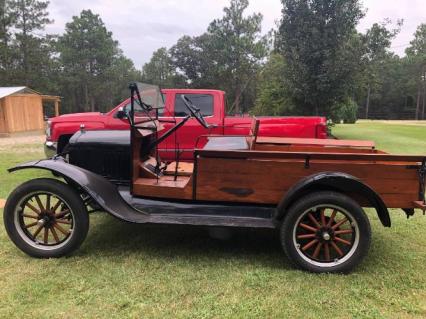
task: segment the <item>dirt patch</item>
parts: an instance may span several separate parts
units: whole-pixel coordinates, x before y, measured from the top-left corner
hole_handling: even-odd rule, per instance
[[[19,145],[32,144],[37,144],[41,145],[44,141],[45,139],[45,135],[41,134],[37,135],[23,136],[20,136],[0,138],[0,147],[11,146]]]
[[[0,209],[4,208],[6,201],[7,200],[1,199],[0,200]]]

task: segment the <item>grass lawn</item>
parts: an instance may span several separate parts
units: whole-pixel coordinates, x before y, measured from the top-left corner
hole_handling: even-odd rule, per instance
[[[426,218],[418,214],[408,222],[401,211],[393,211],[393,226],[390,230],[382,227],[375,215],[370,211],[373,234],[372,247],[366,260],[351,275],[316,275],[292,269],[284,256],[275,233],[271,231],[238,230],[231,241],[222,242],[210,238],[204,228],[152,226],[125,224],[105,214],[91,215],[91,227],[86,241],[74,255],[68,258],[45,260],[32,259],[19,251],[9,240],[1,222],[0,229],[0,318],[119,318],[128,317],[151,318],[382,318],[426,318]],[[334,128],[334,134],[341,138],[376,140],[379,148],[397,153],[426,153],[426,126],[392,125],[377,123],[363,123],[354,125],[340,125]],[[25,160],[36,159],[42,156],[41,146],[14,146],[0,152],[0,198],[4,198],[16,185],[32,177],[44,175],[39,172],[19,172],[9,175],[4,169]]]

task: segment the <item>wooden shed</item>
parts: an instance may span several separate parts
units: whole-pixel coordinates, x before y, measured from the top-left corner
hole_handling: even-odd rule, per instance
[[[38,131],[44,129],[44,122],[43,101],[53,101],[55,104],[55,112],[58,116],[60,98],[55,96],[46,96],[39,93],[26,87],[0,87],[0,134],[6,134],[29,131]]]

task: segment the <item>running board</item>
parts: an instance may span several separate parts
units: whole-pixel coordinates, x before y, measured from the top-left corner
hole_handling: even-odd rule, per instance
[[[169,214],[154,214],[150,215],[148,223],[157,224],[175,224],[184,225],[213,226],[236,227],[259,228],[275,228],[271,218],[259,218],[241,217],[205,215],[191,215]]]
[[[200,204],[181,202],[174,202],[141,198],[132,196],[127,187],[119,187],[119,193],[129,206],[134,208],[135,212],[131,215],[122,216],[124,220],[135,223],[170,224],[216,226],[262,228],[276,228],[273,222],[273,218],[275,211],[275,207],[250,205],[229,205],[204,203]],[[115,212],[113,216],[120,218],[120,212]]]

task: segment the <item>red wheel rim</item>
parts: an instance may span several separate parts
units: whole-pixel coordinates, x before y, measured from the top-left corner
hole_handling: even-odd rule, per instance
[[[353,250],[357,237],[357,227],[354,227],[356,223],[351,215],[343,209],[337,207],[324,205],[307,211],[298,219],[295,230],[294,239],[298,250],[307,260],[322,264],[327,263],[335,263],[347,257]]]

